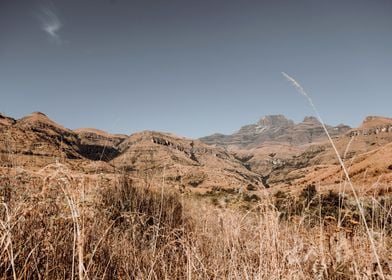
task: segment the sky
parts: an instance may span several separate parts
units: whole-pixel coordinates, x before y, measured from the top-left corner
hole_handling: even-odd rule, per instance
[[[0,112],[18,119],[34,111],[42,111],[54,120],[71,129],[92,127],[115,133],[129,134],[143,130],[165,131],[192,138],[201,137],[217,132],[229,134],[237,130],[243,125],[257,122],[264,115],[283,114],[299,123],[306,115],[314,115],[308,103],[283,76],[284,72],[295,78],[311,96],[321,115],[328,124],[336,125],[342,123],[357,127],[367,115],[379,115],[392,117],[392,0],[144,0],[0,0]]]

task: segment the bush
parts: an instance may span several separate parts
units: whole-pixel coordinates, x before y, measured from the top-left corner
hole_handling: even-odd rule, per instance
[[[297,198],[295,198],[288,193],[278,191],[274,196],[274,205],[281,214],[280,217],[286,219],[296,215],[299,216],[303,216],[305,221],[307,221],[313,225],[319,223],[320,218],[330,216],[337,218],[339,213],[345,206],[343,203],[343,196],[331,191],[327,194],[323,194],[319,195],[314,185],[312,184],[305,187],[301,192]]]
[[[176,195],[168,193],[162,194],[147,188],[138,188],[133,186],[131,181],[124,177],[120,183],[113,187],[105,187],[101,190],[100,197],[100,202],[95,209],[100,209],[101,213],[107,219],[114,222],[114,227],[125,231],[132,229],[134,237],[138,238],[139,241],[143,241],[145,237],[152,233],[156,234],[158,239],[157,242],[161,245],[167,242],[166,238],[171,238],[180,234],[183,226],[182,207]],[[136,232],[138,236],[135,236]]]
[[[275,207],[278,211],[280,213],[279,217],[282,219],[286,220],[287,219],[293,215],[295,210],[294,203],[295,205],[295,201],[294,198],[287,192],[279,191],[274,194],[273,201]]]
[[[181,204],[176,195],[167,192],[163,193],[147,188],[140,188],[133,186],[131,181],[124,177],[120,183],[113,187],[107,186],[100,191],[99,200],[95,208],[100,210],[96,214],[96,218],[105,221],[106,225],[113,225],[106,235],[105,241],[101,243],[95,258],[91,261],[100,265],[110,262],[109,256],[116,261],[112,261],[106,272],[107,279],[119,279],[126,278],[141,279],[153,271],[159,275],[166,275],[175,278],[182,278],[181,271],[175,266],[183,266],[185,261],[185,254],[181,243],[181,239],[185,225]],[[103,275],[103,266],[96,271],[92,271],[92,275]],[[101,231],[101,234],[91,233],[90,238],[95,239],[105,233]]]
[[[320,199],[321,209],[321,214],[323,217],[326,216],[331,216],[337,218],[338,218],[339,212],[340,211],[341,211],[346,207],[343,203],[344,199],[343,195],[337,193],[330,190],[327,194],[321,195]]]
[[[317,192],[316,188],[314,184],[311,184],[304,188],[300,194],[299,199],[305,203],[307,205],[309,205],[317,194]]]

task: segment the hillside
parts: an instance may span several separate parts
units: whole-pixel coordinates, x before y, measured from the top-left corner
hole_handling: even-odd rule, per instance
[[[0,113],[0,129],[3,129],[1,128],[9,126],[15,123],[15,120],[12,118],[6,116]]]
[[[43,166],[54,161],[55,158],[78,159],[83,158],[80,152],[78,144],[79,143],[77,135],[70,130],[65,128],[51,120],[44,114],[36,112],[18,120],[8,121],[8,125],[2,127],[0,138],[0,151],[3,157],[2,164],[9,164],[12,159],[13,164],[23,165],[30,165]],[[9,120],[11,118],[5,118]]]
[[[72,131],[58,124],[42,113],[34,113],[18,120],[2,116],[3,124],[0,139],[1,163],[5,173],[7,167],[23,167],[26,172],[36,172],[56,163],[64,164],[75,175],[89,174],[93,176],[98,173],[105,174],[111,178],[121,175],[125,172],[141,184],[167,185],[182,190],[188,188],[195,191],[205,191],[212,188],[257,189],[262,187],[261,176],[250,171],[236,158],[222,148],[209,146],[197,140],[186,139],[170,134],[155,132],[147,132],[136,133],[130,136],[124,135],[115,135],[94,129],[79,129]]]
[[[350,130],[346,134],[334,139],[334,142],[349,171],[351,179],[359,185],[369,186],[370,182],[374,183],[377,182],[376,186],[387,186],[391,181],[391,169],[392,119],[381,117],[367,117],[359,128]],[[334,151],[329,141],[312,145],[303,152],[290,158],[282,159],[274,163],[270,162],[270,173],[267,175],[269,184],[273,185],[288,186],[296,186],[300,187],[308,184],[315,183],[326,186],[339,184],[343,175]]]
[[[147,177],[146,179],[152,180],[161,184],[164,178],[166,184],[174,185],[179,188],[189,187],[206,189],[215,187],[232,188],[248,187],[254,189],[261,187],[261,181],[260,176],[246,169],[241,162],[232,155],[223,149],[209,146],[199,141],[176,137],[172,135],[163,133],[148,131],[133,134],[119,145],[120,155],[111,161],[112,164],[121,169],[127,170],[136,176]]]

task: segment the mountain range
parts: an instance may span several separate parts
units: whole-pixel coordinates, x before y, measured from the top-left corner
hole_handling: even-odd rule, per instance
[[[74,176],[89,176],[92,181],[105,177],[110,180],[125,173],[140,184],[169,186],[184,191],[204,192],[214,189],[245,189],[249,191],[256,191],[268,188],[302,187],[314,183],[330,187],[341,183],[341,168],[320,122],[314,117],[306,117],[301,123],[295,123],[282,115],[265,116],[256,123],[244,126],[231,135],[216,134],[198,139],[188,139],[171,134],[151,131],[138,132],[131,135],[113,134],[90,128],[70,130],[55,122],[42,113],[36,112],[17,120],[0,114],[0,174],[9,174],[11,170],[32,176],[48,175],[43,172],[48,166],[65,165]],[[348,167],[353,180],[359,182],[377,182],[377,188],[392,181],[392,118],[371,116],[366,118],[360,127],[353,129],[346,125],[326,126],[341,156]]]

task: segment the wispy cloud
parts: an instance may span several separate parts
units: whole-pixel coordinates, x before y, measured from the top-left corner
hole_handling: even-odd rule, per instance
[[[47,5],[41,7],[39,15],[39,18],[41,22],[41,27],[43,31],[47,33],[51,42],[59,44],[63,43],[63,41],[59,33],[63,26],[63,24],[57,14],[55,10],[55,7],[52,5],[47,4]]]

